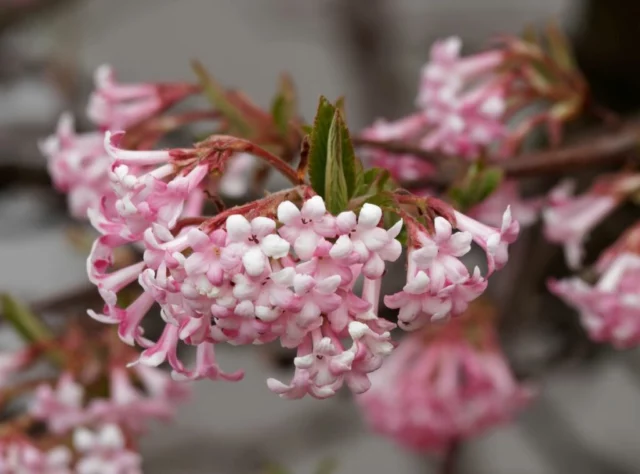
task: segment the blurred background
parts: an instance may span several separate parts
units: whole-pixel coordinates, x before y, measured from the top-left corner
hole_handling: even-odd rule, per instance
[[[602,102],[623,113],[633,113],[640,99],[640,3],[621,0],[301,0],[0,0],[0,290],[11,292],[35,306],[83,308],[82,291],[91,294],[85,271],[85,253],[72,243],[64,198],[49,187],[44,161],[37,149],[37,141],[52,132],[61,110],[73,110],[82,119],[95,67],[109,62],[124,82],[192,79],[188,61],[198,57],[222,83],[244,91],[260,105],[269,104],[280,72],[289,71],[298,87],[303,115],[311,118],[320,93],[332,98],[346,94],[349,123],[356,130],[380,117],[394,118],[412,110],[419,72],[433,39],[454,34],[462,37],[468,50],[474,51],[495,33],[520,33],[525,26],[556,18],[572,38],[582,67]],[[535,228],[519,245],[508,271],[496,285],[496,295],[502,295],[505,344],[518,374],[539,380],[544,391],[536,402],[514,423],[467,443],[461,454],[460,473],[513,474],[567,473],[596,474],[640,474],[640,358],[636,352],[615,353],[589,345],[572,313],[545,293],[541,275],[564,272],[560,251],[537,241]],[[286,355],[251,348],[222,351],[223,364],[230,369],[244,367],[248,375],[238,384],[197,383],[193,402],[181,407],[175,424],[159,427],[144,440],[145,473],[228,474],[259,472],[266,462],[281,462],[297,474],[311,473],[319,461],[331,456],[339,462],[337,473],[437,473],[431,460],[403,452],[388,441],[367,433],[350,398],[285,402],[267,390],[266,376],[286,377]],[[15,343],[3,333],[2,345]]]

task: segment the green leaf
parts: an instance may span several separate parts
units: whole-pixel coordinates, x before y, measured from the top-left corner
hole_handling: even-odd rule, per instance
[[[53,339],[53,335],[47,326],[43,323],[39,317],[32,312],[25,306],[9,295],[3,293],[0,297],[0,302],[2,305],[2,314],[4,317],[25,341],[31,343],[48,341]],[[60,364],[64,363],[65,357],[63,353],[56,349],[49,349],[47,354],[53,362]]]
[[[348,199],[355,195],[357,183],[357,163],[356,165],[357,159],[354,150],[349,131],[344,121],[342,113],[338,108],[337,111],[340,117],[340,130],[342,145],[342,153],[341,155],[342,167],[347,188]]]
[[[31,312],[27,307],[19,302],[9,295],[4,294],[0,296],[0,301],[2,304],[3,316],[21,336],[26,342],[37,342],[49,340],[53,337],[49,330],[36,315]]]
[[[309,180],[314,191],[321,196],[326,199],[325,191],[325,187],[327,164],[327,148],[330,128],[335,114],[335,107],[323,96],[320,98],[318,107],[312,128],[309,133],[310,139],[309,162]]]
[[[552,59],[565,71],[575,71],[577,67],[575,60],[573,57],[571,48],[567,39],[563,33],[555,22],[551,22],[547,28],[547,40],[549,47],[549,53]]]
[[[348,187],[343,166],[344,147],[343,134],[345,127],[339,110],[335,109],[333,119],[329,131],[327,145],[325,184],[324,200],[328,211],[335,215],[346,209],[349,198]]]
[[[281,134],[286,135],[289,129],[289,122],[294,119],[297,111],[297,99],[294,86],[290,77],[286,74],[281,76],[279,85],[278,92],[273,101],[271,108],[271,113],[275,124]]]
[[[452,188],[449,193],[450,196],[460,209],[465,210],[483,201],[492,194],[502,181],[503,173],[499,168],[489,168],[481,169],[479,165],[474,165],[469,170],[466,177],[461,184]]]
[[[252,130],[240,109],[228,100],[226,93],[223,87],[216,81],[199,61],[193,61],[192,67],[206,96],[211,104],[228,120],[230,127],[229,133],[243,137],[247,137],[251,135]]]
[[[301,125],[302,130],[305,134],[309,135],[311,134],[313,130],[313,126],[306,124],[302,124],[304,125]]]

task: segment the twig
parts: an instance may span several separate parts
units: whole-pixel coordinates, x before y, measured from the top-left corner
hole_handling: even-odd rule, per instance
[[[441,474],[455,474],[457,468],[459,455],[460,451],[461,443],[458,439],[453,439],[450,443],[445,453],[442,465]]]
[[[505,161],[493,163],[492,166],[501,169],[506,177],[520,178],[543,175],[562,174],[587,168],[621,163],[629,158],[629,153],[640,147],[640,123],[636,121],[627,123],[614,132],[603,134],[583,141],[577,144],[545,151],[524,154]],[[410,154],[429,161],[433,161],[439,158],[441,162],[448,161],[453,157],[439,156],[432,152],[407,144],[362,139],[358,137],[354,142],[362,146],[375,147],[392,152]],[[439,172],[434,176],[421,181],[402,183],[408,189],[427,186],[435,184],[440,185],[450,184],[455,178],[449,173]]]

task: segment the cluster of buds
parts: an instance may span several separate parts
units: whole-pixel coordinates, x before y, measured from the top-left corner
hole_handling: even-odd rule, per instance
[[[126,363],[137,354],[133,349],[123,346],[113,332],[94,324],[87,327],[72,325],[59,340],[51,337],[37,317],[10,299],[4,298],[4,311],[11,321],[21,321],[25,329],[23,336],[35,342],[18,351],[2,354],[2,378],[0,386],[0,410],[15,405],[16,400],[25,401],[23,412],[7,411],[7,417],[0,425],[0,472],[23,472],[47,474],[94,474],[106,472],[117,474],[141,474],[141,459],[136,447],[138,440],[152,420],[166,421],[172,418],[176,405],[190,394],[188,387],[173,381],[168,373],[156,368],[140,366],[128,371]],[[42,379],[35,376],[24,376],[32,373],[31,369],[46,356],[61,370],[56,377]]]
[[[250,141],[216,134],[190,148],[146,151],[125,149],[122,144],[127,135],[105,133],[105,150],[111,160],[109,175],[113,193],[88,213],[93,226],[102,234],[94,243],[88,262],[88,274],[105,301],[104,311],[88,313],[99,321],[118,325],[118,333],[124,342],[144,348],[136,362],[153,367],[168,361],[176,379],[241,379],[242,372],[224,373],[215,362],[215,344],[260,344],[277,340],[286,348],[297,348],[296,373],[289,384],[269,379],[269,388],[284,398],[331,397],[345,383],[358,394],[369,389],[368,374],[380,367],[384,358],[393,348],[390,331],[395,325],[377,316],[385,263],[397,260],[403,251],[399,238],[406,215],[410,250],[408,283],[402,293],[384,299],[389,307],[400,309],[402,325],[409,329],[460,313],[486,289],[486,278],[507,262],[507,245],[515,240],[519,228],[507,209],[499,229],[485,226],[435,199],[401,195],[390,189],[379,189],[381,170],[373,171],[377,178],[361,182],[362,194],[357,195],[356,176],[347,171],[357,164],[355,156],[340,157],[323,150],[333,141],[312,131],[307,185],[304,170],[293,170],[285,161]],[[190,211],[190,200],[215,193],[217,181],[237,153],[250,153],[278,170],[296,186],[206,218]],[[113,271],[114,250],[133,242],[144,251],[143,261]],[[471,274],[459,258],[471,251],[472,240],[487,253],[488,273],[483,277],[477,267]],[[142,320],[158,304],[165,329],[157,342],[146,338]],[[321,100],[319,118],[328,110],[331,127],[322,128],[349,137],[338,109]],[[137,281],[143,292],[126,308],[118,307],[118,293]],[[188,368],[176,354],[180,343],[198,347],[195,366]],[[318,167],[316,161],[353,159],[342,164],[344,173],[329,181],[329,165]],[[384,208],[366,201],[372,197],[390,201]],[[394,214],[404,218],[385,225]],[[356,290],[358,279],[363,279],[361,292]],[[345,188],[330,190],[344,180]],[[351,189],[343,202],[336,202]]]
[[[434,325],[405,337],[383,367],[372,376],[372,388],[356,398],[367,420],[374,430],[393,439],[399,444],[409,449],[425,452],[445,452],[451,445],[511,419],[534,396],[534,390],[529,385],[518,382],[513,376],[499,347],[494,327],[485,305],[475,302],[465,315],[445,325]]]

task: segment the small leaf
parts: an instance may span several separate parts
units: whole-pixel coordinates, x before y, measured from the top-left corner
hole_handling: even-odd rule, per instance
[[[280,79],[278,92],[273,101],[271,109],[271,113],[275,124],[279,131],[283,136],[287,134],[289,130],[289,122],[296,118],[297,108],[297,99],[294,86],[290,76],[283,74]]]
[[[344,121],[342,113],[338,108],[337,110],[340,116],[340,130],[342,145],[342,152],[341,159],[343,172],[347,187],[347,193],[349,198],[355,195],[357,179],[356,177],[357,167],[355,154],[349,131]]]
[[[36,315],[31,312],[27,307],[16,300],[9,295],[4,294],[0,296],[0,301],[2,304],[2,313],[4,317],[22,337],[26,342],[39,342],[52,339],[52,336],[49,330]]]
[[[309,166],[308,166],[310,183],[315,192],[326,199],[325,191],[325,187],[327,164],[327,147],[329,135],[329,130],[332,124],[335,112],[335,108],[325,97],[321,97],[318,106],[313,126],[309,133],[310,137]]]
[[[345,101],[345,97],[341,95],[336,101],[335,105],[337,109],[341,112],[343,118],[346,120]]]
[[[549,47],[549,51],[551,58],[553,58],[560,68],[565,71],[575,71],[577,67],[575,60],[573,57],[571,48],[567,39],[563,33],[555,22],[550,22],[547,28],[547,40]]]
[[[309,135],[311,134],[313,130],[313,126],[306,124],[302,124],[304,125],[301,125],[302,130],[305,134]]]
[[[334,115],[329,131],[327,149],[324,199],[328,211],[335,215],[346,209],[349,198],[348,187],[343,166],[343,159],[344,151],[343,131],[345,128],[340,112],[336,109]]]
[[[251,128],[242,113],[228,98],[224,89],[209,73],[199,61],[193,61],[192,68],[196,74],[206,96],[211,104],[228,120],[231,129],[230,133],[243,137],[248,137],[251,133]]]
[[[474,165],[469,170],[466,177],[461,184],[452,188],[449,192],[451,199],[463,210],[467,209],[485,200],[488,196],[492,194],[502,181],[503,173],[499,168],[489,168],[481,169],[479,165]]]

